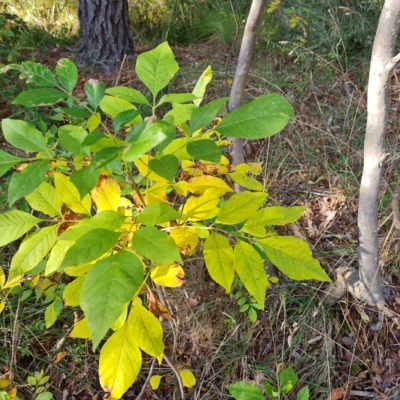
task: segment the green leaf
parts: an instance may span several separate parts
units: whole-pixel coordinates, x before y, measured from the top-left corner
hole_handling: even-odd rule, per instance
[[[3,246],[14,241],[18,239],[33,227],[37,223],[41,222],[41,220],[29,214],[18,210],[14,210],[0,215],[0,246]]]
[[[264,308],[265,295],[268,284],[268,280],[267,275],[264,269],[264,264],[262,259],[258,252],[249,244],[238,239],[234,249],[234,264],[235,270],[247,290],[263,308]]]
[[[234,279],[234,256],[232,248],[225,236],[215,233],[211,233],[207,240],[205,241],[203,251],[205,261],[207,269],[212,279],[225,288],[226,291],[229,292]]]
[[[167,233],[161,231],[154,227],[144,227],[133,233],[132,245],[133,249],[139,254],[144,257],[154,261],[156,265],[173,263],[175,261],[182,263],[182,260],[179,251],[175,242]]]
[[[97,111],[97,109],[103,99],[105,95],[105,86],[103,82],[98,82],[97,80],[91,79],[85,84],[84,89],[87,96],[87,101],[94,111]]]
[[[257,320],[257,311],[252,307],[250,307],[248,312],[249,320],[253,323],[255,323]]]
[[[235,194],[228,199],[225,203],[223,203],[219,212],[216,222],[230,225],[239,223],[247,219],[257,211],[262,205],[267,197],[267,193],[258,193],[245,191],[240,193]]]
[[[271,136],[279,132],[285,127],[289,120],[294,118],[294,112],[292,106],[283,98],[274,94],[268,94],[257,98],[246,105],[235,110],[228,114],[215,129],[222,135],[229,137],[249,139],[259,139]]]
[[[237,400],[264,400],[264,397],[260,389],[254,385],[246,382],[237,382],[226,386],[230,394]]]
[[[265,226],[268,225],[275,226],[273,225],[283,226],[287,224],[292,223],[299,219],[306,209],[306,207],[302,206],[297,206],[286,208],[279,206],[273,206],[271,207],[267,207],[260,210],[250,217],[246,222],[241,230],[243,232],[248,233],[254,236],[261,237],[266,237]]]
[[[298,377],[296,373],[294,372],[293,368],[289,367],[278,372],[278,378],[279,380],[281,393],[285,394],[290,392],[298,382]]]
[[[221,150],[216,144],[213,140],[204,139],[200,140],[190,141],[187,146],[187,151],[194,159],[199,160],[203,160],[210,161],[214,163],[219,164],[222,156]]]
[[[48,259],[46,265],[45,276],[49,276],[55,272],[61,272],[63,268],[60,268],[63,260],[69,248],[71,248],[74,242],[70,241],[58,240],[53,247],[51,251]]]
[[[26,199],[29,204],[34,210],[42,212],[50,217],[61,216],[62,214],[61,212],[62,202],[55,189],[55,188],[46,182],[42,182],[33,192],[26,196]]]
[[[296,400],[309,400],[310,394],[309,395],[309,390],[308,386],[306,386],[302,388],[297,394]]]
[[[87,135],[85,139],[82,143],[82,145],[83,147],[88,146],[90,146],[98,142],[103,139],[108,139],[108,138],[103,132],[96,130]]]
[[[194,95],[198,97],[199,98],[193,101],[196,106],[199,107],[207,87],[208,83],[211,81],[212,77],[212,71],[211,66],[208,66],[204,72],[202,74],[196,84],[192,92]]]
[[[140,260],[133,254],[125,249],[118,252],[118,253],[99,261],[94,265],[85,278],[81,292],[80,301],[80,305],[88,320],[88,324],[93,337],[93,349],[95,350],[111,326],[120,315],[125,304],[135,296],[143,281],[143,266]]]
[[[156,106],[157,107],[165,103],[185,103],[194,100],[198,99],[197,98],[194,94],[190,93],[180,93],[178,94],[169,94],[163,95],[159,101]]]
[[[160,360],[164,351],[163,332],[160,321],[149,311],[145,308],[143,306],[140,299],[136,296],[128,320],[132,323],[131,328],[131,333],[135,339],[135,343],[144,351],[148,354],[159,359]]]
[[[105,96],[102,100],[99,105],[102,111],[114,118],[115,118],[121,113],[125,111],[132,110],[136,110],[136,107],[127,101],[119,98],[109,96]],[[142,118],[140,114],[135,116],[135,117],[125,123],[133,124],[137,124],[141,122]]]
[[[107,164],[112,161],[122,152],[124,148],[122,147],[106,147],[96,152],[94,156],[91,161],[90,167],[89,168],[93,170],[93,169],[97,169],[101,168]]]
[[[33,192],[44,180],[49,166],[48,164],[48,160],[42,160],[31,163],[28,167],[23,169],[21,173],[12,177],[10,183],[8,191],[8,201],[10,206],[16,201],[21,198]]]
[[[98,181],[100,174],[100,169],[85,168],[81,168],[81,169],[73,172],[70,177],[70,180],[75,186],[78,190],[82,200],[93,188],[94,188]]]
[[[135,337],[132,333],[132,330],[135,326],[135,321],[128,318],[125,324],[110,337],[101,349],[99,363],[99,370],[100,384],[105,391],[110,394],[110,398],[116,399],[120,399],[130,387],[139,374],[142,364],[142,356],[139,348],[135,341]]]
[[[71,93],[75,87],[77,83],[78,79],[78,71],[76,65],[71,61],[67,59],[62,59],[58,61],[55,69],[57,77],[61,84],[67,91]]]
[[[320,265],[319,261],[313,258],[310,250],[307,244],[300,239],[288,236],[275,236],[258,240],[269,259],[278,269],[290,278],[296,280],[304,280],[313,279],[321,281],[331,282],[329,277]]]
[[[172,220],[176,220],[180,218],[180,213],[168,204],[160,202],[156,202],[147,206],[137,217],[137,221],[144,225],[153,226],[157,224],[162,224]]]
[[[60,299],[56,298],[47,308],[45,312],[45,319],[46,327],[47,329],[51,327],[56,321],[59,314],[61,313],[62,309],[62,301],[61,304],[61,309],[60,306]]]
[[[125,221],[125,215],[120,214],[116,211],[110,210],[106,210],[97,214],[92,218],[87,218],[83,219],[75,226],[71,227],[59,236],[57,240],[68,241],[75,241],[82,236],[87,233],[96,229],[106,229],[114,231],[118,229],[122,226]]]
[[[130,142],[126,148],[122,157],[123,161],[133,161],[139,158],[145,153],[164,141],[167,137],[163,130],[165,129],[165,125],[157,122],[153,122],[147,124],[144,129],[140,131],[136,137],[132,140]]]
[[[48,392],[44,392],[42,393],[41,393],[37,396],[35,400],[52,400],[53,398],[53,394],[52,394]]]
[[[120,233],[101,228],[92,230],[78,238],[72,247],[68,249],[60,268],[64,268],[70,266],[76,266],[96,260],[114,247],[118,240]]]
[[[108,89],[107,88],[106,93],[112,95],[112,96],[121,98],[129,102],[151,106],[151,105],[143,94],[139,91],[135,89],[126,87],[113,87]]]
[[[155,98],[160,90],[167,86],[179,68],[172,51],[167,42],[164,42],[152,50],[139,55],[136,62],[136,72],[140,80],[148,87]]]
[[[149,168],[158,175],[166,179],[170,182],[173,183],[175,179],[176,174],[179,167],[179,160],[173,155],[168,154],[159,159],[151,159],[149,162]]]
[[[45,106],[52,105],[68,97],[67,94],[57,89],[51,88],[42,88],[40,89],[33,89],[27,90],[19,94],[14,100],[12,104],[22,105],[27,107],[40,106]]]
[[[66,150],[75,155],[81,155],[88,156],[89,152],[87,148],[85,148],[82,144],[85,139],[88,135],[85,129],[79,126],[71,125],[64,125],[59,128],[58,131],[59,142]]]
[[[82,107],[75,107],[71,108],[63,108],[62,111],[63,112],[68,115],[73,117],[80,118],[87,118],[91,116],[92,114],[92,112]]]
[[[192,115],[190,121],[190,133],[191,135],[198,130],[202,128],[206,127],[212,123],[218,112],[224,104],[228,101],[228,97],[216,99],[202,107],[198,108]]]
[[[138,110],[131,109],[133,110],[127,110],[120,113],[119,113],[113,121],[113,127],[115,132],[117,132],[125,125],[136,118],[140,113]]]
[[[163,119],[174,125],[179,125],[191,119],[191,118],[193,114],[197,109],[197,107],[193,104],[174,104],[173,109],[168,112],[164,117]]]
[[[32,62],[33,61],[28,61],[21,63],[21,71],[20,78],[23,79],[27,78],[26,83],[30,83],[35,84],[41,86],[57,86],[57,83],[52,72],[45,65]]]
[[[0,151],[0,177],[4,175],[10,168],[19,163],[20,163],[25,160],[24,159],[19,157],[16,157],[12,155],[1,150]]]
[[[57,232],[59,226],[58,224],[39,229],[24,239],[18,250],[12,258],[10,270],[10,279],[28,272],[35,268],[39,263],[48,253],[55,243]]]
[[[21,120],[3,119],[2,122],[2,127],[5,139],[14,147],[28,152],[47,152],[47,146],[44,138],[41,132],[30,125],[26,122]]]

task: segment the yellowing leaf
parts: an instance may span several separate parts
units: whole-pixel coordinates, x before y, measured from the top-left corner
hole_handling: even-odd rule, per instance
[[[153,390],[157,390],[160,384],[161,380],[163,376],[161,375],[154,375],[150,378],[150,382],[149,382],[152,389]]]
[[[73,267],[66,267],[63,271],[63,272],[72,277],[79,277],[87,273],[93,267],[94,263],[95,262],[91,262],[91,263],[82,264],[76,267],[72,266]]]
[[[24,275],[17,275],[19,276],[11,277],[9,276],[7,280],[7,281],[2,288],[3,289],[9,289],[20,285],[24,280]]]
[[[213,189],[207,189],[202,196],[198,197],[194,196],[189,197],[185,205],[183,206],[182,215],[191,221],[198,221],[206,219],[216,208],[220,199],[220,191]]]
[[[130,312],[128,319],[132,336],[139,347],[148,354],[157,358],[160,362],[164,350],[163,335],[162,327],[160,321],[150,312],[145,308],[143,306],[140,299],[136,298],[134,301],[133,306]]]
[[[151,272],[151,277],[154,282],[160,286],[173,287],[179,287],[184,283],[183,279],[185,275],[182,267],[178,264],[174,264],[170,265],[161,265],[154,268]]]
[[[72,241],[58,240],[52,249],[48,260],[46,266],[45,275],[48,276],[55,272],[59,271],[63,260],[69,248],[73,246],[74,242]]]
[[[69,336],[69,337],[74,338],[91,339],[92,337],[88,324],[87,318],[83,318],[83,319],[78,321],[74,326]]]
[[[92,198],[96,205],[98,213],[105,210],[110,210],[117,211],[120,204],[120,188],[117,182],[112,179],[108,177],[102,177],[99,181],[95,187],[91,192]]]
[[[246,222],[241,230],[243,232],[249,233],[254,236],[262,237],[266,237],[265,225],[275,225],[282,226],[295,221],[299,219],[304,212],[306,208],[302,206],[298,206],[287,208],[279,206],[274,206],[272,207],[267,207],[260,210],[251,216]]]
[[[5,307],[6,303],[5,301],[0,301],[0,314],[1,314]]]
[[[197,246],[199,236],[197,231],[194,227],[182,226],[175,226],[170,232],[170,236],[173,238],[181,253],[185,255],[189,255],[193,253]]]
[[[36,231],[27,237],[22,243],[19,249],[12,258],[10,270],[10,276],[11,278],[28,272],[34,268],[48,253],[55,243],[58,225],[52,225]]]
[[[196,379],[193,373],[189,370],[179,370],[179,374],[180,374],[182,380],[183,386],[190,388],[194,387],[196,384]]]
[[[292,279],[297,280],[305,280],[312,279],[329,282],[331,281],[329,277],[320,265],[319,261],[311,256],[311,252],[307,244],[303,241],[297,238],[289,236],[274,236],[267,238],[258,240],[269,259],[279,270]]]
[[[79,306],[80,302],[79,300],[82,287],[84,280],[85,276],[81,276],[76,279],[68,284],[65,289],[63,293],[63,297],[65,304],[65,305],[73,307]]]
[[[239,223],[247,219],[257,211],[265,201],[267,194],[265,193],[250,192],[246,191],[239,193],[235,194],[228,199],[221,207],[216,221],[217,223],[228,224],[230,225]]]
[[[234,249],[234,263],[235,269],[240,279],[249,293],[255,298],[260,306],[264,308],[265,295],[268,284],[267,275],[264,268],[264,264],[262,259],[258,252],[249,244],[243,241],[238,240]]]
[[[126,322],[121,328],[111,335],[102,348],[100,353],[99,366],[99,371],[100,383],[103,389],[108,393],[110,393],[110,397],[116,399],[120,399],[136,379],[140,371],[142,364],[142,357],[141,352],[136,342],[136,339],[132,331],[135,321],[128,318]]]
[[[212,176],[206,175],[202,175],[198,176],[192,178],[188,181],[189,191],[197,195],[202,194],[208,189],[213,189],[219,191],[221,196],[228,192],[234,192],[222,179]]]
[[[32,193],[25,197],[30,206],[35,210],[40,211],[47,215],[51,217],[57,216],[61,216],[61,212],[62,202],[55,189],[55,188],[46,182],[42,182],[39,187],[35,189]]]
[[[90,214],[91,204],[91,200],[89,195],[86,195],[82,200],[77,188],[73,184],[68,177],[60,173],[54,172],[55,187],[57,192],[63,202],[73,211],[77,213],[84,214]]]
[[[234,170],[237,171],[245,172],[246,173],[250,173],[254,175],[260,175],[262,171],[262,164],[260,163],[245,163],[243,164],[238,164],[234,166]]]
[[[123,310],[120,315],[115,322],[111,325],[111,329],[115,331],[121,328],[125,322],[127,318],[128,314],[128,303],[123,309]]]
[[[236,171],[229,174],[228,174],[234,182],[242,186],[251,190],[263,191],[265,188],[263,184],[257,180],[253,178],[247,176],[246,172]]]
[[[225,288],[227,292],[229,292],[234,278],[234,263],[233,250],[225,236],[215,233],[211,233],[208,239],[205,241],[203,251],[205,261],[207,269],[212,279]]]
[[[146,154],[145,154],[138,159],[134,161],[133,161],[135,165],[139,171],[141,175],[150,180],[152,180],[159,183],[168,183],[167,179],[160,176],[153,172],[148,166],[150,160],[154,159],[155,158]]]
[[[101,121],[101,117],[100,113],[97,113],[90,116],[87,122],[89,132],[92,132],[100,125]]]

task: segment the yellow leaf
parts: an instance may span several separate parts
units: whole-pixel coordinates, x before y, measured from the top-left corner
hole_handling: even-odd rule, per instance
[[[154,157],[145,154],[145,155],[141,156],[138,160],[133,161],[140,173],[144,177],[150,180],[152,180],[159,183],[168,183],[168,180],[158,175],[149,169],[148,165],[150,160],[154,158]]]
[[[6,303],[7,302],[1,301],[0,302],[0,314],[1,314],[5,307]]]
[[[78,277],[83,275],[90,270],[93,266],[95,262],[90,263],[82,264],[81,265],[74,267],[76,266],[66,267],[63,271],[63,272],[72,277]]]
[[[101,121],[101,117],[100,113],[97,113],[90,116],[87,122],[89,132],[92,132],[100,125]]]
[[[193,373],[189,370],[179,370],[179,374],[180,374],[182,380],[183,386],[190,388],[195,386],[196,382],[196,379]]]
[[[144,200],[147,205],[157,202],[167,202],[166,190],[171,185],[164,183],[156,183],[145,191],[141,191],[142,196]],[[132,197],[134,200],[135,204],[142,206],[142,203],[138,196],[136,192],[132,192]]]
[[[162,327],[160,321],[150,312],[143,306],[140,299],[136,298],[134,302],[128,318],[128,322],[130,326],[130,332],[136,343],[143,351],[161,361],[164,348]]]
[[[73,307],[79,306],[80,302],[80,295],[82,287],[84,280],[85,276],[81,276],[76,279],[68,284],[65,289],[63,293],[63,297],[65,304],[65,305]]]
[[[188,182],[184,181],[179,181],[179,182],[173,185],[174,190],[179,194],[185,196],[187,195],[189,188]]]
[[[221,179],[213,176],[205,175],[195,177],[191,178],[188,182],[189,187],[189,191],[197,195],[202,194],[208,189],[219,190],[220,196],[228,192],[233,192],[233,190]]]
[[[185,275],[182,267],[178,264],[167,265],[163,264],[165,265],[160,265],[154,268],[151,272],[151,277],[154,282],[160,286],[171,287],[179,287],[184,283],[183,279]]]
[[[55,187],[57,192],[63,202],[73,211],[80,214],[90,214],[91,204],[91,200],[89,195],[86,195],[82,200],[77,188],[73,184],[68,177],[60,173],[54,173]]]
[[[199,237],[197,231],[194,227],[180,226],[176,226],[171,230],[170,235],[173,238],[181,253],[185,255],[189,255],[193,253],[196,249]]]
[[[0,267],[0,288],[4,285],[6,278],[5,280],[5,275],[4,271],[2,267]]]
[[[12,388],[7,392],[8,396],[8,400],[12,400],[16,399],[17,393],[17,388],[13,387],[15,388]]]
[[[241,171],[246,173],[250,173],[254,175],[260,175],[262,171],[262,164],[260,163],[246,163],[244,164],[238,164],[234,166],[234,170],[237,171]]]
[[[72,338],[92,339],[92,335],[88,326],[88,323],[87,318],[83,318],[83,319],[79,321],[75,324],[73,329],[69,335]]]
[[[103,389],[110,394],[110,398],[120,399],[136,379],[140,371],[142,364],[142,357],[141,352],[136,342],[136,338],[132,330],[134,327],[135,321],[129,318],[127,321],[119,330],[112,334],[101,349],[99,363],[99,370],[100,382]]]
[[[3,289],[9,289],[18,286],[22,283],[24,279],[24,275],[19,275],[17,276],[11,278],[11,280],[9,276],[7,281],[2,288]]]
[[[45,276],[48,276],[55,272],[57,272],[60,267],[62,262],[64,259],[65,255],[69,249],[75,243],[72,241],[58,240],[51,250],[49,258],[46,264]]]
[[[206,219],[216,208],[220,199],[220,191],[213,189],[207,189],[202,196],[198,197],[194,196],[189,197],[185,205],[183,206],[182,215],[191,221],[197,221]]]
[[[98,213],[106,210],[110,210],[117,211],[120,204],[120,188],[117,182],[110,178],[103,175],[95,187],[91,192],[92,198],[96,205]]]
[[[150,382],[149,382],[152,389],[153,390],[157,390],[160,384],[161,380],[163,376],[161,375],[154,375],[150,378]]]

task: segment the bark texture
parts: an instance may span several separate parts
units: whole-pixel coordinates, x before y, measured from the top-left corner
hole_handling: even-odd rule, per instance
[[[79,5],[78,16],[80,24],[80,44],[79,53],[77,59],[77,64],[80,65],[87,63],[98,67],[114,65],[123,60],[124,56],[134,56],[134,47],[129,30],[129,26],[128,5],[127,0],[79,0]]]
[[[237,67],[229,98],[228,107],[229,112],[241,106],[244,91],[246,86],[247,78],[254,52],[257,37],[257,33],[266,4],[266,0],[253,0],[246,23],[240,50]],[[237,164],[244,163],[245,159],[243,144],[243,140],[236,138],[232,140],[231,155],[233,164]],[[236,187],[237,192],[241,187]]]
[[[378,222],[378,204],[385,157],[385,139],[389,109],[389,91],[391,75],[396,62],[395,55],[395,46],[400,27],[400,0],[386,0],[382,10],[373,46],[372,53],[368,86],[368,111],[364,151],[364,164],[360,190],[358,221],[359,245],[358,249],[359,267],[359,279],[355,281],[356,289],[359,299],[373,305],[383,300],[381,276],[379,265]]]

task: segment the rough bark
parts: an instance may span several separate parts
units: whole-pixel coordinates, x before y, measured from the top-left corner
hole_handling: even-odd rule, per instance
[[[385,138],[389,109],[389,91],[391,75],[396,63],[400,59],[400,55],[395,56],[395,46],[400,27],[400,0],[386,0],[382,10],[373,46],[372,53],[368,86],[367,121],[364,148],[364,165],[360,188],[358,222],[358,231],[359,239],[358,254],[359,268],[339,271],[338,286],[343,285],[348,289],[355,298],[372,306],[376,306],[387,315],[393,318],[386,306],[382,293],[382,282],[379,264],[378,222],[378,213],[379,197],[385,157]]]
[[[245,89],[248,74],[253,56],[256,43],[258,29],[266,4],[266,0],[253,0],[246,23],[238,60],[238,62],[228,104],[228,110],[229,112],[241,106],[243,94]],[[245,159],[243,144],[243,140],[236,138],[232,140],[231,151],[232,163],[237,164],[244,163]],[[240,187],[236,187],[236,191],[240,191]]]
[[[78,16],[80,24],[80,46],[78,51],[77,64],[81,65],[85,63],[106,69],[122,61],[125,56],[129,57],[134,55],[134,47],[129,30],[129,26],[128,5],[127,0],[79,0]]]

